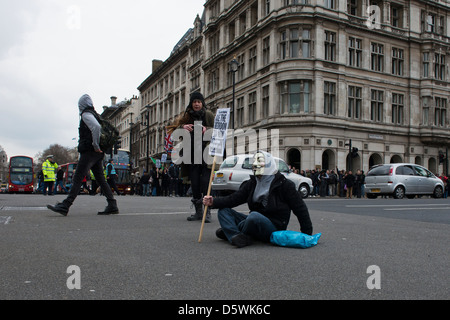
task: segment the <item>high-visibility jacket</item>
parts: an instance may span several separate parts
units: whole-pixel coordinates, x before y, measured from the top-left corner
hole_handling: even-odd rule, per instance
[[[113,165],[110,163],[108,163],[106,167],[106,170],[107,176],[115,176],[117,174],[115,169],[114,165]]]
[[[58,165],[56,162],[52,164],[49,160],[47,160],[43,163],[42,167],[42,171],[44,176],[44,181],[47,182],[51,182],[51,181],[55,182],[56,180],[56,174],[58,166]]]

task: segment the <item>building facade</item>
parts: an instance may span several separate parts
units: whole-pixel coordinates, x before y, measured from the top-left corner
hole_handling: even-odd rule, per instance
[[[426,1],[346,0],[207,0],[204,15],[195,19],[194,28],[187,33],[169,59],[163,62],[138,88],[141,94],[141,118],[144,113],[150,116],[149,141],[149,155],[163,153],[164,127],[186,108],[190,92],[198,90],[204,94],[209,108],[229,107],[233,110],[234,128],[246,130],[277,132],[277,141],[270,141],[279,150],[278,154],[291,165],[301,169],[361,169],[366,171],[375,164],[395,162],[409,162],[423,165],[435,173],[443,172],[444,166],[439,163],[439,151],[444,152],[450,143],[449,87],[450,33],[450,3],[445,0]],[[236,72],[231,71],[230,62],[237,59],[238,65]],[[253,151],[247,145],[245,152]],[[147,136],[143,129],[141,136]]]

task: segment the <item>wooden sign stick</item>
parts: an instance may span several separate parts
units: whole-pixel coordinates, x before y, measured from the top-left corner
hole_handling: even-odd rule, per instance
[[[210,196],[211,192],[211,189],[214,176],[214,172],[216,163],[216,156],[214,156],[213,164],[212,166],[211,173],[210,177],[208,190],[207,192],[207,196]],[[198,242],[201,243],[202,239],[205,222],[208,206],[205,206],[203,216],[201,228],[199,237]]]

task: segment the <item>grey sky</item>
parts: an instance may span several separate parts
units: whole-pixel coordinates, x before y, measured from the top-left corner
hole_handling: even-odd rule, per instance
[[[17,154],[32,156],[55,143],[70,147],[77,146],[73,138],[78,137],[78,98],[85,93],[90,94],[98,112],[105,105],[109,105],[111,95],[117,96],[119,101],[139,94],[136,88],[151,74],[151,60],[156,59],[166,60],[176,43],[193,24],[195,17],[202,14],[205,0],[180,0],[172,1],[138,0],[123,1],[115,0],[22,0],[18,1],[0,0],[0,101],[1,109],[0,132],[0,144],[10,157]]]

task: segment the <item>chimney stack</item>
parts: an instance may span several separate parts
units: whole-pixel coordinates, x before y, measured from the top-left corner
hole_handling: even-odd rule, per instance
[[[154,73],[163,63],[164,62],[160,60],[156,60],[156,59],[152,61],[152,73]]]
[[[115,106],[117,101],[117,97],[113,96],[111,98],[111,106]]]

